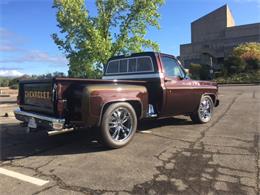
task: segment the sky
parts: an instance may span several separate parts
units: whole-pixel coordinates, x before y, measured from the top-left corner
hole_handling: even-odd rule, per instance
[[[68,69],[68,62],[63,53],[55,44],[51,38],[51,34],[59,32],[55,15],[56,11],[52,6],[53,0],[0,0],[0,76],[19,76],[25,74],[45,74],[57,71],[67,73]],[[237,25],[240,25],[260,22],[260,0],[165,0],[165,4],[158,10],[161,16],[159,22],[162,28],[159,30],[149,27],[146,37],[158,43],[160,47],[160,51],[178,56],[180,44],[191,43],[190,23],[208,13],[226,4],[228,4]],[[91,15],[95,13],[95,0],[86,0],[86,6]]]

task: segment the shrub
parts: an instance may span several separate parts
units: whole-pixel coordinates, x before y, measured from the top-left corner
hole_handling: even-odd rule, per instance
[[[201,80],[207,80],[211,79],[210,74],[210,67],[208,65],[194,64],[193,63],[190,65],[190,69],[189,69],[191,76],[192,79]]]
[[[197,79],[200,79],[200,72],[202,68],[203,67],[199,64],[192,64],[194,63],[190,64],[190,68],[189,71],[191,78],[199,80]]]
[[[6,78],[0,78],[0,87],[8,87],[9,85],[10,79]]]
[[[211,80],[212,79],[210,73],[210,66],[206,65],[202,65],[202,67],[200,73],[200,79],[203,80]]]
[[[235,48],[234,49],[232,53],[233,56],[239,58],[245,62],[246,64],[246,70],[256,70],[260,68],[260,43],[254,42],[249,42],[251,43],[247,43],[241,44]]]
[[[245,61],[247,64],[246,70],[249,71],[251,71],[254,70],[252,71],[260,69],[260,60],[258,59],[246,59]]]
[[[10,87],[10,89],[18,89],[18,84],[14,84],[8,87]]]
[[[226,69],[227,73],[227,74],[231,75],[230,74],[240,73],[245,71],[247,65],[245,61],[238,57],[232,56],[228,58],[224,61],[224,69]]]
[[[222,84],[235,83],[239,84],[240,83],[260,83],[260,71],[255,71],[257,72],[246,73],[242,73],[234,74],[229,76],[223,77],[219,77],[215,79],[216,82]]]

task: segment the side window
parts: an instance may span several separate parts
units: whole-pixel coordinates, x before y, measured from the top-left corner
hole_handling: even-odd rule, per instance
[[[108,63],[106,71],[106,74],[117,74],[132,73],[136,73],[149,72],[153,71],[153,65],[152,61],[150,57],[134,57],[130,58],[127,58],[123,59],[113,60],[109,62]]]
[[[145,58],[137,58],[137,72],[148,71],[152,71],[153,69],[151,59],[147,57],[143,57]]]
[[[114,73],[118,73],[119,69],[119,60],[114,60],[116,61],[112,61],[108,63],[108,65],[106,73],[111,73],[109,74]]]
[[[136,72],[136,58],[131,58],[130,60],[129,58],[128,71],[129,72]]]
[[[168,76],[179,77],[179,76],[183,78],[184,76],[184,74],[177,61],[173,58],[168,57],[164,56],[163,55],[162,60],[165,72],[165,75]]]
[[[120,60],[120,66],[119,71],[120,73],[124,73],[127,72],[127,61],[129,60],[124,59],[126,60]]]

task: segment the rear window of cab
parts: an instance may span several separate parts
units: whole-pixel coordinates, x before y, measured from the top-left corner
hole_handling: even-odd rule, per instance
[[[147,56],[143,57],[137,57],[118,59],[109,61],[107,65],[106,72],[107,75],[112,74],[122,74],[133,73],[137,73],[154,72],[154,69],[151,57]]]

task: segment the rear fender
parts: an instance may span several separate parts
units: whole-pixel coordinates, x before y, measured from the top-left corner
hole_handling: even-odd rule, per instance
[[[136,98],[137,99],[129,99],[127,100],[123,99],[119,99],[117,100],[104,103],[100,112],[100,118],[99,116],[98,126],[102,125],[101,124],[102,118],[104,113],[108,107],[112,104],[121,102],[125,102],[130,104],[134,109],[136,113],[138,119],[140,119],[144,117],[146,112],[142,111],[145,110],[143,104],[141,100]]]
[[[103,85],[97,84],[99,85],[89,85],[83,88],[82,97],[81,109],[82,117],[81,117],[83,121],[86,126],[93,126],[100,125],[102,118],[102,116],[106,109],[109,105],[118,102],[127,102],[131,104],[135,109],[135,105],[139,105],[141,110],[139,118],[144,117],[148,109],[148,97],[146,88],[143,86],[132,85],[118,84],[101,84]]]

